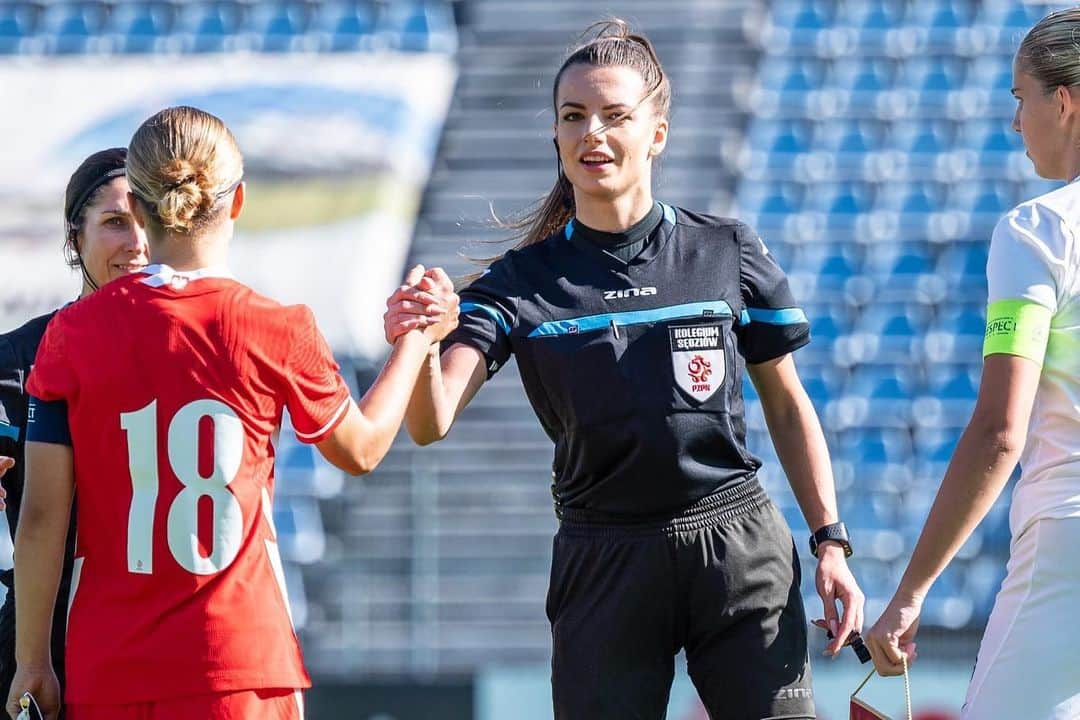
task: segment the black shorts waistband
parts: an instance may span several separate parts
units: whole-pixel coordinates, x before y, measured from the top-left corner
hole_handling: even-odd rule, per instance
[[[672,516],[653,519],[634,520],[589,510],[562,507],[556,506],[556,514],[560,522],[560,532],[591,535],[604,534],[650,534],[692,531],[710,527],[735,518],[760,507],[770,501],[756,477],[752,476],[739,484],[704,497]]]

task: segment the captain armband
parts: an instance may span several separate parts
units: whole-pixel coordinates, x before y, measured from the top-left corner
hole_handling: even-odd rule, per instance
[[[983,357],[993,354],[1004,354],[1020,356],[1034,361],[1041,366],[1045,356],[1052,316],[1051,310],[1033,301],[1020,299],[1006,299],[990,303],[987,312],[987,320],[983,350]]]

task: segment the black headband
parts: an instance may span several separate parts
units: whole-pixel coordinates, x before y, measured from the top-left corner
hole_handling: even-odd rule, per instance
[[[67,218],[69,229],[75,229],[76,223],[83,208],[95,191],[103,185],[111,181],[112,179],[126,175],[126,167],[119,167],[111,170],[105,173],[88,186],[73,205],[69,217]]]

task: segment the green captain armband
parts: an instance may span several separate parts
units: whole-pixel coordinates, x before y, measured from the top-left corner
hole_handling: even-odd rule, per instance
[[[983,350],[983,357],[993,354],[1006,354],[1024,357],[1034,361],[1041,366],[1045,356],[1052,316],[1051,310],[1035,302],[1021,299],[1007,299],[993,302],[988,306],[986,327]]]

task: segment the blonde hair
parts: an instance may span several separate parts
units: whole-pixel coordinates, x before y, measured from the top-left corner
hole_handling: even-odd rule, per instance
[[[146,205],[152,219],[164,229],[172,233],[187,234],[201,230],[217,218],[222,207],[219,201],[236,189],[243,175],[243,160],[234,137],[226,125],[216,116],[193,107],[179,106],[162,110],[144,122],[135,133],[128,148],[127,167],[128,182],[134,195]]]
[[[1018,65],[1042,84],[1045,91],[1050,93],[1060,86],[1070,87],[1080,85],[1080,8],[1070,8],[1049,13],[1028,32],[1017,51]]]
[[[588,65],[594,67],[628,67],[638,72],[648,90],[631,112],[650,102],[657,117],[665,120],[669,118],[672,92],[670,82],[651,43],[644,35],[631,32],[628,22],[616,18],[591,24],[582,34],[579,43],[566,57],[555,76],[552,89],[552,105],[554,110],[557,100],[557,94],[562,77],[569,68],[576,65]],[[513,249],[517,250],[541,242],[567,224],[575,215],[573,188],[565,174],[559,161],[557,178],[551,191],[512,221],[499,223],[501,227],[514,231],[509,240],[515,242]],[[475,261],[482,266],[487,266],[501,258],[501,255]],[[466,280],[474,279],[477,275],[470,275]],[[606,123],[604,129],[614,123]]]

